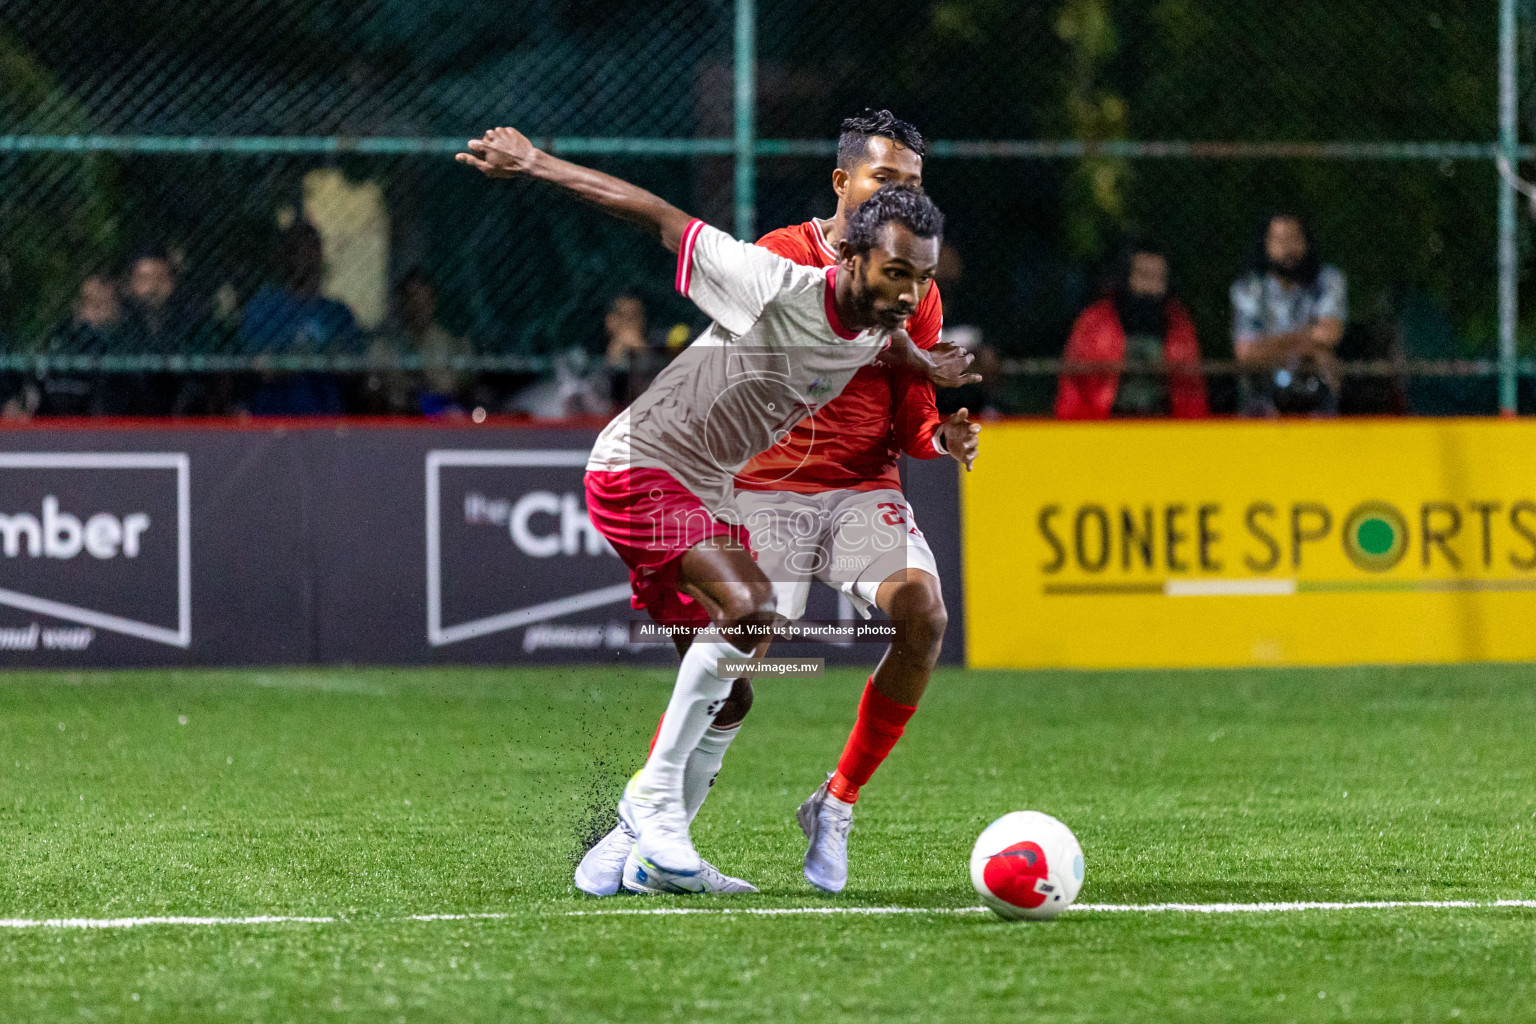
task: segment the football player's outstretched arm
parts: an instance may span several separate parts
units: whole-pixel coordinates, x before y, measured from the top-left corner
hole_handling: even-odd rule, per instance
[[[468,151],[456,155],[456,161],[472,167],[493,178],[527,177],[551,183],[618,217],[638,224],[658,236],[668,251],[677,252],[685,229],[693,218],[650,192],[610,175],[574,164],[540,151],[521,133],[509,127],[498,127],[486,132],[482,138],[467,142]]]
[[[950,343],[939,343],[927,349],[918,347],[904,329],[892,332],[890,346],[878,357],[878,361],[898,369],[904,369],[926,378],[939,388],[955,388],[983,381],[981,374],[967,371],[975,356]]]

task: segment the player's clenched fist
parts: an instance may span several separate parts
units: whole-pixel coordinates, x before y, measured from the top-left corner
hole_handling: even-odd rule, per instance
[[[952,457],[970,471],[979,451],[979,434],[981,430],[980,424],[969,421],[967,409],[963,408],[956,411],[940,428],[944,448]]]
[[[467,143],[468,153],[456,154],[456,161],[470,166],[493,178],[509,178],[529,171],[538,151],[523,134],[510,127],[499,127],[487,131],[481,139],[471,140]]]

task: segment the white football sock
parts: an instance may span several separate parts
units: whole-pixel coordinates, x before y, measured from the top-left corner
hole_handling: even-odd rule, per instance
[[[733,677],[721,678],[716,672],[720,658],[741,658],[747,656],[724,641],[701,642],[696,639],[683,658],[673,692],[665,713],[653,748],[639,779],[642,786],[683,798],[685,769],[690,755],[697,746],[732,687]]]
[[[727,729],[721,729],[712,725],[708,727],[687,760],[683,778],[683,793],[684,803],[690,822],[696,817],[722,767],[724,755],[740,729],[740,723]]]

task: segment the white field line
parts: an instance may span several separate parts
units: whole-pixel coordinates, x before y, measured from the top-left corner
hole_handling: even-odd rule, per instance
[[[0,929],[120,929],[151,925],[213,926],[228,925],[293,924],[326,924],[338,922],[339,918],[327,916],[306,917],[294,916],[265,915],[242,917],[200,917],[182,916],[92,919],[84,918],[22,919],[18,918],[0,919]]]
[[[987,907],[945,907],[931,908],[909,907],[801,907],[779,908],[711,908],[695,907],[633,908],[611,910],[569,911],[560,916],[571,917],[650,916],[700,915],[711,916],[807,916],[830,915],[941,915],[987,913]]]
[[[1495,901],[1403,901],[1232,903],[1189,904],[1183,903],[1145,904],[1077,904],[1068,909],[1073,912],[1146,913],[1164,913],[1171,912],[1217,914],[1256,913],[1260,914],[1320,910],[1368,910],[1405,908],[1446,909],[1536,908],[1536,900],[1499,900]],[[571,911],[562,916],[593,916],[742,915],[778,916],[838,914],[872,915],[921,914],[937,915],[987,913],[987,907],[940,908],[885,907],[715,908],[666,908]]]
[[[274,924],[334,924],[504,920],[522,916],[507,912],[424,914],[385,918],[348,918],[337,916],[299,916],[269,915],[234,917],[165,916],[161,917],[101,918],[0,919],[0,929],[60,929],[99,930],[154,926],[244,926]],[[1081,904],[1068,908],[1075,913],[1152,913],[1257,914],[1316,911],[1406,909],[1459,909],[1536,908],[1536,900],[1454,901],[1395,901],[1239,903]],[[841,907],[735,908],[675,907],[568,911],[557,915],[566,917],[655,916],[707,915],[711,916],[941,915],[988,913],[986,907]]]
[[[158,917],[106,918],[0,919],[0,929],[120,929],[147,926],[242,926],[272,924],[343,924],[363,921],[416,922],[487,920],[501,920],[515,916],[509,913],[441,913],[388,918],[369,918],[353,919],[337,916],[303,916],[271,915],[224,917],[162,916]]]
[[[1493,901],[1370,901],[1348,902],[1280,902],[1241,904],[1235,903],[1187,904],[1179,903],[1127,905],[1105,904],[1076,905],[1069,910],[1126,913],[1145,912],[1175,912],[1221,914],[1246,913],[1278,913],[1317,910],[1363,910],[1408,908],[1447,909],[1536,908],[1536,900],[1497,900]]]

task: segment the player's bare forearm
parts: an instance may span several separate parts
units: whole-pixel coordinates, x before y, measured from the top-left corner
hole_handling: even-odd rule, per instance
[[[892,333],[889,345],[878,355],[876,361],[893,368],[910,369],[915,368],[915,357],[913,353],[917,347],[903,330]]]
[[[916,345],[906,331],[898,330],[892,333],[889,347],[878,357],[879,361],[895,368],[907,370],[931,381],[935,387],[952,388],[979,382],[983,379],[979,374],[965,372],[975,357],[954,345],[942,343],[925,350]]]
[[[665,247],[676,253],[691,216],[650,192],[611,175],[575,164],[539,150],[516,129],[502,127],[490,130],[481,139],[468,141],[467,152],[457,154],[456,160],[494,178],[528,177],[555,185],[617,217],[636,223],[659,237]]]
[[[668,250],[674,252],[678,250],[683,233],[692,217],[654,194],[611,175],[575,164],[536,150],[538,155],[530,176],[562,188],[618,217],[638,224],[657,235]]]

